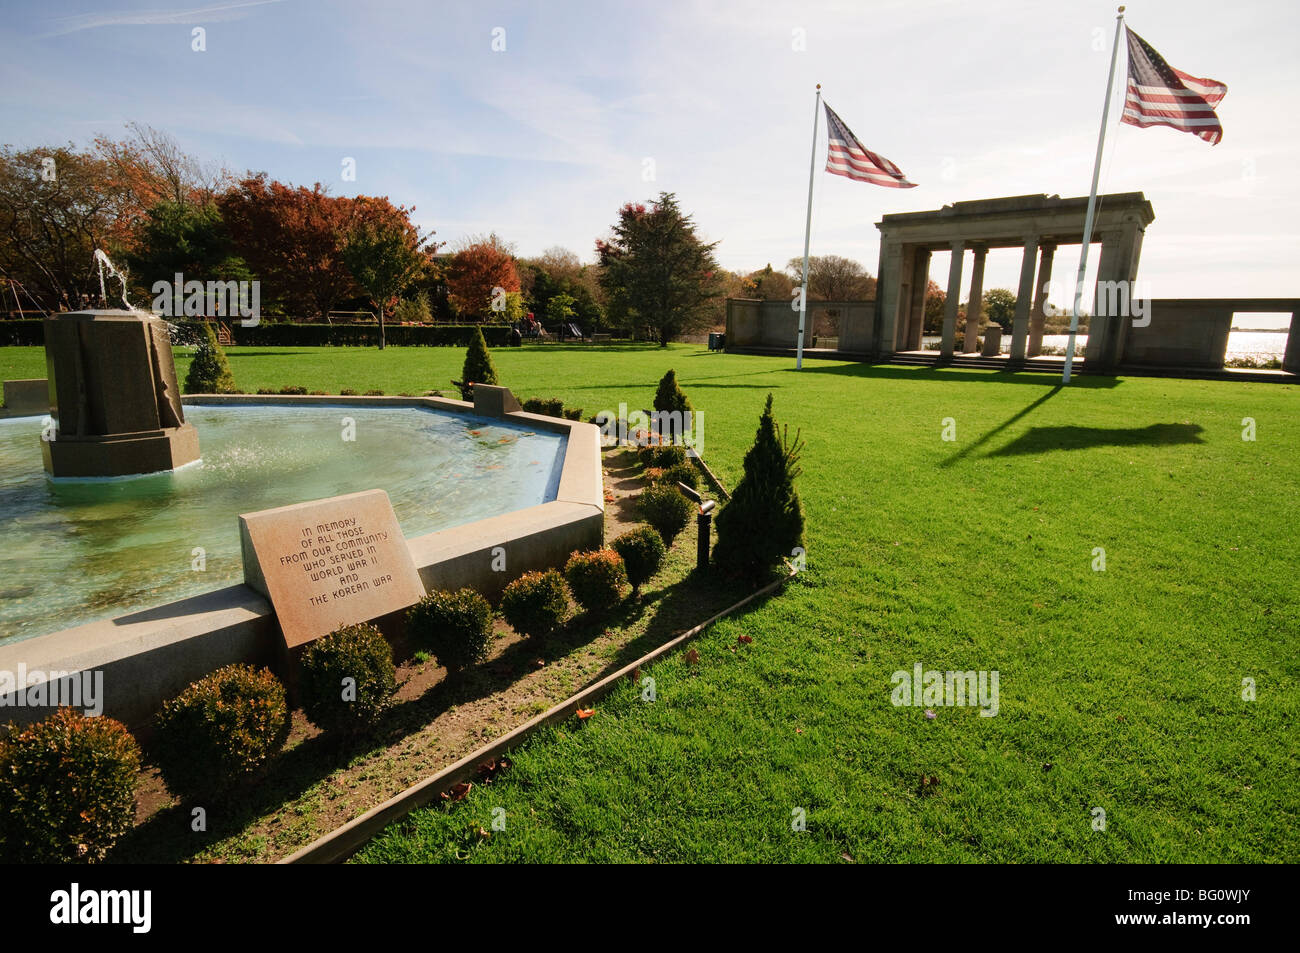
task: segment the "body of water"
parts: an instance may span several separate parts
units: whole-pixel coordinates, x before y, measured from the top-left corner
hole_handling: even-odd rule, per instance
[[[1226,359],[1249,357],[1258,359],[1275,358],[1280,360],[1284,355],[1288,335],[1288,331],[1252,331],[1232,330],[1229,336]],[[1068,334],[1048,334],[1043,337],[1044,348],[1058,348],[1063,353],[1069,338]],[[938,350],[941,345],[941,336],[926,336],[923,340],[923,347],[928,350]],[[1011,335],[1003,334],[1001,353],[1010,353]],[[1076,347],[1086,347],[1087,335],[1082,333],[1076,337]]]
[[[51,480],[42,469],[39,418],[0,420],[0,511],[4,538],[0,550],[0,642],[20,639],[169,602],[243,581],[238,521],[239,514],[375,488],[386,489],[407,538],[551,501],[557,492],[566,438],[481,418],[420,408],[319,406],[191,406],[184,410],[199,432],[202,462],[174,472],[130,479],[87,481]],[[355,423],[355,440],[344,440],[347,417]],[[204,569],[195,572],[195,549],[203,549]]]

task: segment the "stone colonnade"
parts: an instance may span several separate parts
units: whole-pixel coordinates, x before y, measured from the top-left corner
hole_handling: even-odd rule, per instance
[[[951,360],[956,350],[958,309],[962,296],[964,263],[969,250],[972,258],[967,314],[963,334],[963,351],[975,351],[986,258],[989,248],[1021,248],[1022,256],[1011,342],[1010,362],[1013,367],[1041,353],[1047,298],[1058,244],[1081,244],[1087,197],[1062,199],[1058,196],[1033,195],[957,203],[934,211],[886,215],[877,225],[881,232],[876,322],[877,360],[897,351],[920,350],[931,254],[945,249],[951,253],[939,360]],[[1153,209],[1141,192],[1099,196],[1092,241],[1101,243],[1097,283],[1124,283],[1132,294],[1145,227],[1154,219]],[[1129,295],[1096,294],[1085,360],[1090,372],[1113,370],[1122,356],[1125,314],[1109,313],[1118,300],[1129,301]]]

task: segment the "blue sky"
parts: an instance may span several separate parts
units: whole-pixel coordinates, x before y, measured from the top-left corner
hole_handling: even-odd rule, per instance
[[[876,220],[884,213],[936,208],[953,201],[1029,193],[1087,194],[1116,10],[1109,3],[909,0],[849,3],[348,3],[295,0],[179,5],[152,0],[7,2],[0,34],[0,128],[5,142],[25,147],[116,133],[131,119],[168,131],[193,154],[298,184],[324,183],[336,194],[380,193],[417,209],[415,219],[444,241],[496,230],[526,256],[562,244],[588,260],[623,202],[674,190],[732,270],[782,264],[802,249],[815,83],[865,145],[895,161],[919,188],[888,191],[817,171],[812,252],[848,255],[877,270]],[[1101,191],[1144,190],[1156,209],[1139,272],[1154,297],[1297,295],[1300,251],[1300,141],[1295,118],[1297,5],[1152,0],[1128,5],[1127,22],[1180,70],[1224,81],[1230,90],[1219,111],[1226,135],[1217,147],[1172,130],[1119,126],[1113,108]],[[1015,286],[1018,251],[991,254],[986,286]],[[1078,254],[1058,254],[1056,276],[1073,276]],[[946,285],[947,256],[937,255],[931,276]],[[356,182],[341,181],[343,158],[356,159]],[[205,29],[206,51],[192,51],[192,28]],[[495,28],[504,29],[505,51],[492,50]],[[819,171],[825,156],[824,130],[817,142]]]

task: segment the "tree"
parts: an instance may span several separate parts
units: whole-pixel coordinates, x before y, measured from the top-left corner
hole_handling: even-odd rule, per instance
[[[93,254],[98,247],[123,264],[124,246],[119,222],[136,214],[133,192],[118,182],[106,161],[90,153],[80,152],[72,146],[17,151],[7,145],[0,150],[0,276],[16,281],[46,309],[76,310],[99,298],[100,289]]]
[[[385,348],[384,318],[390,302],[409,286],[427,264],[427,256],[423,239],[410,228],[394,223],[365,222],[349,232],[342,249],[342,257],[353,277],[368,294],[376,306],[379,322],[379,349]]]
[[[480,319],[494,310],[494,302],[506,303],[505,294],[520,291],[520,280],[510,245],[494,233],[487,236],[474,237],[460,247],[451,259],[447,282],[450,303],[457,314],[469,318]]]
[[[682,212],[673,193],[663,192],[652,205],[624,204],[608,241],[597,241],[597,252],[602,267],[601,282],[608,296],[611,314],[630,318],[650,329],[663,346],[678,336],[707,326],[711,317],[709,306],[719,295],[719,267],[713,254],[718,242],[705,243],[697,236],[693,220]]]
[[[203,325],[203,334],[188,370],[185,382],[185,391],[189,394],[201,393],[212,394],[235,393],[235,383],[226,356],[217,339],[211,324],[205,321]]]
[[[717,515],[716,522],[718,540],[713,555],[718,565],[751,581],[760,581],[767,571],[803,544],[804,515],[793,483],[799,472],[797,462],[803,447],[799,435],[791,443],[786,432],[778,429],[772,410],[773,398],[769,393],[753,444],[743,460],[743,475],[730,500]]]
[[[354,231],[362,225],[399,228],[414,236],[417,230],[408,217],[415,209],[392,205],[386,197],[359,196],[352,198],[331,196],[318,182],[311,190],[268,180],[264,173],[247,177],[219,198],[218,206],[237,253],[263,283],[262,301],[323,317],[348,298],[360,297],[363,292],[343,258],[343,247]],[[437,244],[429,243],[427,251],[432,252]]]
[[[943,325],[946,302],[946,292],[932,278],[928,283],[923,315],[923,333],[929,335],[941,334]]]
[[[688,399],[681,389],[675,376],[675,371],[670,368],[660,380],[653,403],[654,410],[661,412],[689,412],[692,408]]]
[[[108,165],[117,184],[130,190],[134,196],[134,207],[141,210],[150,209],[162,201],[183,207],[209,204],[231,185],[232,177],[226,169],[217,164],[203,161],[183,151],[170,135],[145,124],[130,122],[125,125],[129,135],[121,139],[99,136],[94,139],[94,154]],[[133,230],[137,222],[133,216],[125,225]]]
[[[1004,288],[995,288],[984,292],[982,299],[982,313],[988,316],[989,321],[1000,325],[1004,331],[1012,331],[1017,301],[1017,296],[1009,290]]]
[[[865,267],[856,261],[839,255],[826,255],[809,257],[808,300],[847,301],[875,299],[876,280]],[[791,258],[786,268],[796,287],[802,281],[803,258]]]
[[[747,297],[762,300],[779,300],[790,301],[794,299],[793,293],[797,282],[784,273],[773,269],[770,263],[764,268],[752,272],[741,279],[741,292]]]
[[[547,304],[546,314],[549,320],[566,323],[575,316],[574,304],[577,300],[565,292],[561,292],[552,296]]]
[[[472,399],[472,384],[498,385],[499,381],[495,367],[480,327],[475,325],[462,369],[461,392],[463,401]]]
[[[185,274],[187,278],[221,280],[248,280],[251,276],[246,263],[233,254],[232,242],[215,203],[182,204],[165,199],[150,209],[140,228],[134,250],[127,255],[134,282],[147,292],[158,279],[171,283],[176,273]]]

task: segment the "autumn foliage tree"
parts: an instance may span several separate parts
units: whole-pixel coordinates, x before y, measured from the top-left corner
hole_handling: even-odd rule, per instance
[[[597,242],[597,253],[602,266],[601,283],[608,296],[612,316],[625,316],[651,331],[662,346],[682,334],[707,327],[711,319],[711,305],[719,295],[719,267],[713,253],[718,243],[706,243],[697,235],[693,220],[681,210],[673,193],[664,192],[650,205],[628,203],[622,207],[609,240]]]
[[[415,210],[393,205],[386,197],[332,197],[319,182],[311,189],[268,180],[264,172],[244,179],[218,199],[218,206],[237,253],[262,282],[262,301],[323,317],[343,301],[363,294],[343,255],[344,245],[357,228],[367,225],[415,232],[408,215]]]
[[[494,233],[485,237],[477,237],[464,244],[451,258],[447,279],[449,301],[457,314],[465,318],[480,319],[491,315],[494,299],[501,302],[501,314],[509,310],[505,295],[521,292],[520,278],[510,246]]]
[[[97,247],[120,259],[123,246],[118,222],[144,212],[135,208],[133,193],[117,181],[108,162],[93,154],[71,146],[17,150],[5,145],[0,151],[0,275],[18,282],[30,296],[47,309],[72,310],[99,299],[99,284],[93,254]]]

